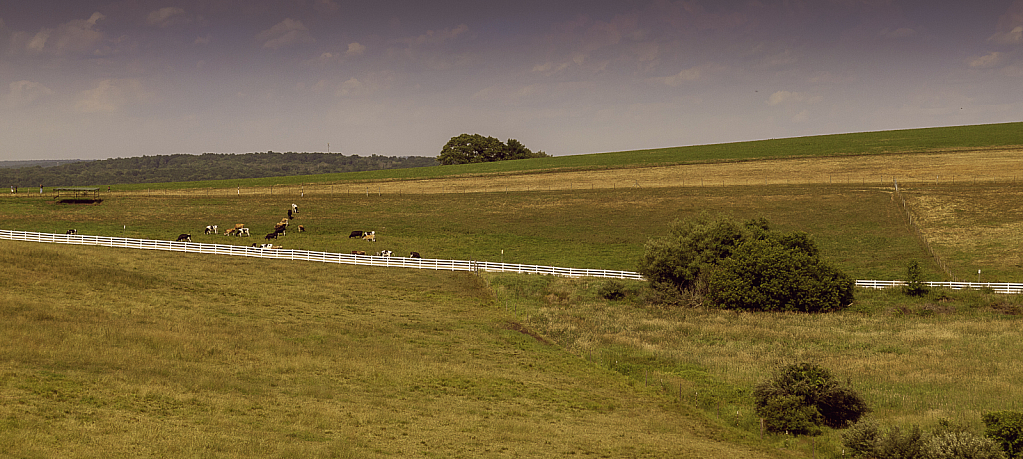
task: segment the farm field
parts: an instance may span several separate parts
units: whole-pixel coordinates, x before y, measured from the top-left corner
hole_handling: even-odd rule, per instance
[[[804,359],[821,363],[862,393],[882,423],[932,427],[944,418],[977,429],[982,412],[1023,407],[1023,367],[1005,357],[1021,353],[1020,298],[972,291],[908,299],[895,292],[857,291],[856,303],[846,312],[825,315],[741,314],[698,308],[671,309],[649,304],[641,282],[626,283],[627,299],[611,303],[595,294],[603,280],[401,270],[0,241],[5,275],[1,277],[0,453],[15,456],[389,457],[420,456],[546,457],[551,456],[686,457],[842,457],[840,431],[814,439],[760,434],[749,392],[778,365]],[[1020,149],[1013,147],[876,155],[724,161],[654,167],[473,174],[452,177],[355,179],[309,178],[285,185],[165,184],[102,193],[102,205],[55,205],[48,195],[0,196],[3,229],[168,239],[189,231],[194,241],[251,245],[272,228],[294,201],[301,208],[291,225],[304,224],[307,233],[290,232],[276,242],[288,248],[337,252],[393,250],[399,255],[415,250],[430,258],[470,259],[572,267],[633,270],[647,238],[663,234],[672,220],[706,213],[767,218],[778,229],[811,233],[827,259],[857,279],[900,279],[910,261],[921,261],[928,281],[946,278],[927,250],[927,244],[959,279],[1004,282],[1023,281],[1020,254]],[[201,234],[204,226],[244,223],[254,229],[251,239]],[[377,243],[346,238],[355,229],[378,231]]]

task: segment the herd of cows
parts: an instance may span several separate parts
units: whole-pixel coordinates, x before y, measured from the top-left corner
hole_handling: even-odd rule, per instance
[[[274,231],[263,236],[266,243],[253,243],[252,247],[265,249],[282,248],[279,246],[275,247],[270,241],[285,235],[290,222],[298,212],[297,204],[292,204],[285,217],[274,225]],[[250,233],[249,228],[242,222],[223,232],[224,236],[249,237]],[[367,241],[376,242],[376,236],[375,231],[365,231],[357,230],[350,233],[349,238],[360,238]],[[204,230],[204,235],[219,234],[219,225],[207,225]],[[176,242],[192,242],[190,233],[182,233],[177,237]],[[394,253],[389,250],[376,252],[376,256],[391,257]],[[410,252],[409,258],[422,258],[418,252]],[[352,255],[367,255],[366,251],[352,251]],[[304,225],[297,225],[298,232],[305,232]],[[68,230],[67,234],[77,234],[77,230]]]

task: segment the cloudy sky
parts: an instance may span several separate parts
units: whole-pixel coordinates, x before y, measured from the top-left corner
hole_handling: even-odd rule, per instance
[[[376,0],[43,0],[6,2],[0,8],[0,160],[49,159],[96,159],[180,153],[278,151],[328,151],[363,155],[436,156],[447,139],[466,132],[519,140],[532,149],[563,155],[835,133],[1015,121],[1023,121],[1023,0],[518,0],[513,2]]]

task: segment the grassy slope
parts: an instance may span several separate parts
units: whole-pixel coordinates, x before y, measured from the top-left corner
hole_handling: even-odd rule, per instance
[[[525,160],[338,174],[163,184],[120,185],[119,189],[136,190],[174,188],[190,188],[286,185],[321,182],[425,179],[477,174],[542,173],[556,170],[599,169],[708,162],[841,155],[854,155],[916,152],[1023,145],[1023,123],[998,124],[841,134],[681,147],[564,156]]]
[[[4,242],[0,258],[6,273],[0,280],[0,455],[19,457],[537,457],[577,455],[612,457],[787,457],[751,446],[752,438],[705,422],[688,407],[522,332],[518,317],[496,306],[480,279],[465,273],[405,271],[107,249]]]
[[[507,280],[494,279],[498,308],[480,307],[487,301],[473,280],[451,274],[265,266],[266,262],[136,253],[109,255],[110,249],[52,248],[2,242],[9,274],[3,278],[4,351],[0,391],[5,401],[0,446],[20,455],[53,456],[64,444],[99,448],[82,454],[343,456],[404,455],[529,455],[589,453],[619,456],[662,455],[666,448],[704,450],[706,458],[748,454],[748,447],[705,442],[707,437],[744,444],[757,430],[748,413],[747,387],[775,363],[798,357],[824,358],[843,374],[857,374],[890,419],[933,422],[942,413],[973,423],[985,403],[962,398],[961,386],[927,384],[925,380],[970,374],[974,393],[991,379],[1015,381],[1019,371],[1000,362],[1000,356],[1017,354],[1018,333],[970,310],[992,308],[991,303],[926,299],[908,307],[890,299],[864,297],[859,312],[834,316],[836,325],[815,322],[812,317],[751,316],[755,323],[732,327],[735,317],[713,313],[662,314],[642,307],[591,303],[593,286],[540,285],[509,289]],[[349,230],[383,228],[379,249],[423,251],[426,256],[499,260],[502,248],[511,262],[629,269],[647,237],[662,233],[667,221],[709,209],[746,217],[752,209],[787,229],[810,231],[829,258],[857,277],[898,278],[908,259],[927,258],[888,195],[866,187],[763,187],[555,192],[476,195],[308,197],[298,221],[314,231],[283,240],[288,247],[336,251],[367,248],[364,242],[344,239]],[[197,235],[205,224],[243,221],[267,231],[292,198],[227,199],[117,198],[98,206],[56,206],[34,199],[5,200],[0,208],[6,228],[61,232],[69,226],[90,234],[169,238],[185,230]],[[939,222],[956,242],[971,225],[997,225],[1012,207],[1013,191],[983,209]],[[707,422],[739,425],[741,433],[729,433],[689,419],[720,419],[721,409],[735,407],[737,417]],[[555,348],[509,330],[520,323],[557,341]],[[951,198],[977,201],[990,190],[968,187],[953,189]],[[810,445],[772,436],[767,444],[811,453]],[[958,244],[957,263],[978,257],[978,245]],[[983,259],[995,261],[1007,248],[980,243]],[[1021,268],[1003,263],[1000,275],[1015,281]],[[941,148],[952,148],[959,135],[935,135]],[[1015,392],[1003,391],[1004,406],[1023,401]],[[999,336],[996,345],[962,337]],[[597,365],[583,364],[559,350],[567,349]],[[665,340],[650,336],[662,333],[696,339]],[[892,320],[894,313],[933,317]],[[552,451],[547,436],[568,445]],[[89,440],[97,434],[111,441],[98,444]],[[692,405],[707,410],[690,418]],[[210,242],[243,242],[209,236]],[[410,368],[395,375],[380,369]],[[600,166],[592,159],[577,168]],[[558,369],[538,375],[537,367]],[[1012,303],[995,310],[1015,311]]]

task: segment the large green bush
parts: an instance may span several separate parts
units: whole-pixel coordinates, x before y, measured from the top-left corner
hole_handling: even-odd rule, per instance
[[[638,268],[654,287],[666,290],[687,291],[703,294],[718,307],[748,310],[821,312],[840,310],[852,302],[855,282],[848,276],[823,261],[812,238],[804,233],[783,233],[770,230],[767,220],[759,219],[740,223],[727,218],[711,219],[703,216],[694,220],[677,221],[671,226],[669,235],[649,240]]]
[[[850,388],[839,383],[827,369],[811,363],[801,363],[783,366],[771,379],[760,384],[754,389],[755,410],[764,420],[766,430],[774,432],[786,432],[797,435],[814,435],[820,433],[821,425],[833,428],[843,428],[858,421],[865,413],[869,412],[869,408],[860,396]]]
[[[1008,457],[1014,458],[1023,457],[1023,413],[1015,411],[1007,411],[1000,411],[982,414],[982,420],[985,425],[985,434],[997,442],[1005,452]]]

